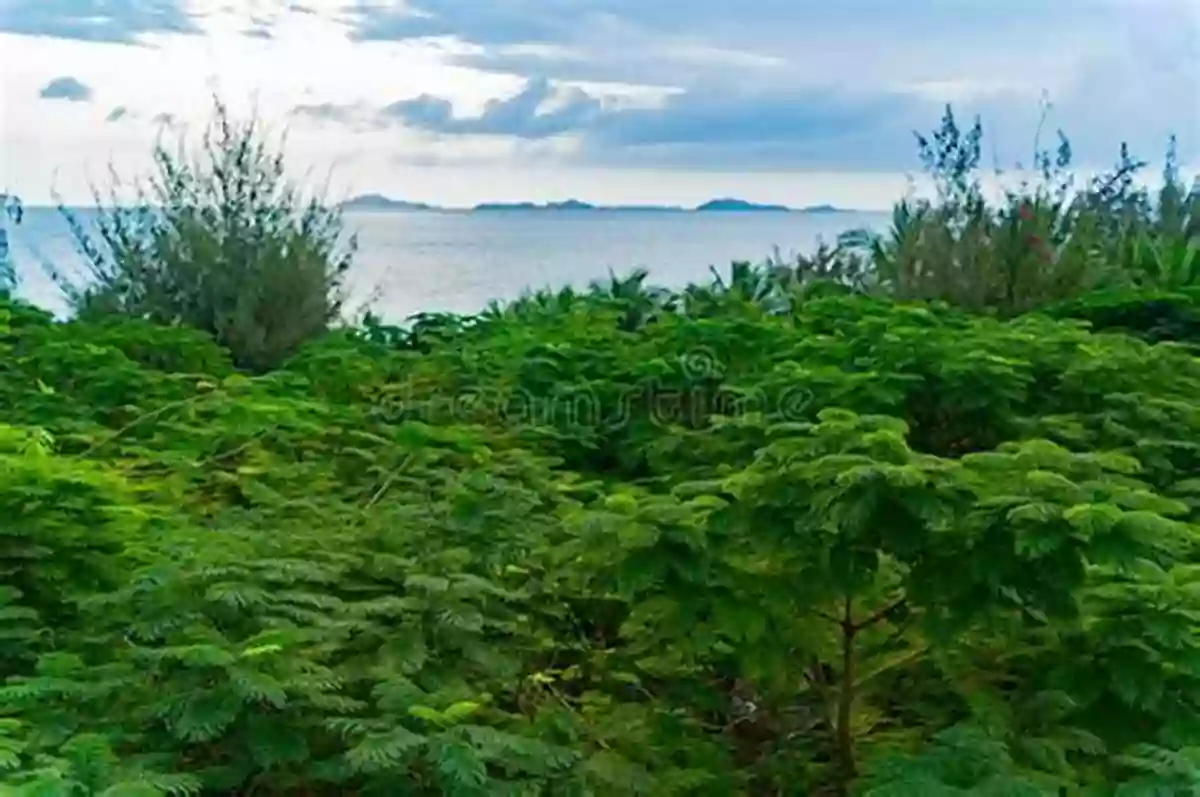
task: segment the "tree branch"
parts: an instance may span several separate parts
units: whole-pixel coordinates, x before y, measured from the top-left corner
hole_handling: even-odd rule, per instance
[[[894,610],[903,606],[906,602],[906,597],[901,597],[892,603],[881,609],[853,627],[856,632],[861,631],[875,624],[883,619]]]
[[[843,621],[828,613],[818,609],[813,612],[819,617],[837,625],[841,625]]]

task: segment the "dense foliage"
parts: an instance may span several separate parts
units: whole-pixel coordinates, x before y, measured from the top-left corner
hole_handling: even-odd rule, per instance
[[[533,298],[468,319],[428,317],[408,331],[377,326],[327,336],[267,376],[242,376],[207,335],[133,321],[57,323],[21,303],[3,304],[0,344],[0,565],[6,573],[0,598],[0,770],[7,793],[49,795],[251,794],[608,795],[1188,795],[1200,790],[1200,361],[1186,349],[1033,314],[1006,321],[837,292],[799,294],[782,310],[745,293],[747,275],[675,296],[645,289],[637,279],[587,294]]]

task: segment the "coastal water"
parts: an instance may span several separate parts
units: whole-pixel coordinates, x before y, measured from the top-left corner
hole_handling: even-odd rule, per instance
[[[777,249],[783,256],[813,250],[821,239],[832,243],[840,232],[857,227],[882,228],[889,220],[885,213],[721,213],[518,211],[483,213],[422,213],[383,211],[354,211],[346,214],[348,227],[359,234],[359,249],[351,276],[352,308],[373,297],[374,310],[393,322],[415,313],[441,311],[469,313],[482,309],[490,300],[515,298],[528,289],[571,285],[582,287],[613,272],[621,276],[640,266],[647,269],[654,284],[676,287],[709,279],[711,265],[724,275],[734,260],[763,261]],[[55,209],[31,208],[19,226],[9,226],[11,254],[21,281],[20,295],[51,310],[62,312],[63,300],[45,271],[48,265],[71,274],[83,264],[64,218]],[[86,224],[93,218],[86,210],[77,212]]]

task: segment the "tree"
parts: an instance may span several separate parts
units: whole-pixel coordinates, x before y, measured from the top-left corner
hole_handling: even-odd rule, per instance
[[[119,204],[114,184],[106,204],[97,192],[99,246],[79,220],[61,207],[87,262],[87,278],[82,284],[54,275],[76,311],[85,316],[120,314],[170,325],[182,324],[207,332],[230,351],[237,366],[253,371],[271,370],[292,354],[301,344],[323,333],[342,313],[344,279],[356,247],[354,236],[345,237],[340,210],[328,206],[317,196],[307,198],[286,178],[281,146],[272,149],[256,119],[235,123],[225,105],[214,97],[214,116],[204,133],[198,156],[188,156],[183,139],[174,153],[160,142],[154,149],[155,172],[148,182],[136,184],[137,202],[132,206]]]

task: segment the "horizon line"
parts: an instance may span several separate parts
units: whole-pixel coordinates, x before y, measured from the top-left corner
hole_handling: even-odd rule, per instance
[[[479,212],[518,212],[528,210],[546,212],[618,212],[622,211],[688,213],[764,213],[856,214],[887,213],[885,209],[843,207],[825,203],[796,207],[766,203],[748,202],[749,207],[703,208],[704,203],[696,206],[681,205],[624,203],[616,204],[600,204],[578,201],[581,206],[559,207],[568,204],[572,200],[552,201],[539,203],[527,200],[505,201],[486,201],[468,205],[445,205],[405,200],[393,200],[373,206],[366,204],[354,206],[354,199],[332,202],[327,205],[335,209],[362,212],[394,212],[464,214]],[[24,211],[125,209],[137,207],[139,203],[133,202],[100,205],[86,202],[70,203],[66,202],[52,203],[21,203]]]

